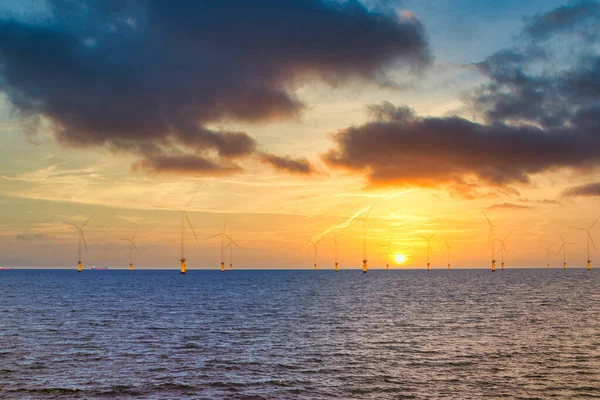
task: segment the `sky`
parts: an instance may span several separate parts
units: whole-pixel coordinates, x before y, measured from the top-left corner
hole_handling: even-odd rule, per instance
[[[367,254],[370,268],[424,268],[427,254],[425,236],[432,236],[432,268],[446,268],[448,253],[454,268],[489,268],[492,251],[485,213],[495,225],[495,239],[505,239],[507,267],[545,267],[549,245],[551,266],[562,266],[561,237],[567,242],[567,264],[583,268],[586,260],[586,233],[572,227],[589,227],[600,214],[600,3],[595,1],[347,0],[227,0],[132,1],[0,0],[0,266],[76,268],[78,231],[66,222],[81,224],[94,215],[84,230],[87,248],[83,255],[84,266],[129,267],[128,239],[137,229],[134,268],[178,268],[180,255],[180,210],[185,206],[198,241],[188,226],[184,234],[189,269],[219,269],[220,239],[206,239],[221,231],[227,217],[226,232],[241,246],[233,251],[234,268],[312,268],[314,250],[308,241],[318,242],[318,268],[334,268],[334,237],[338,235],[340,268],[361,268],[364,218],[368,213]],[[494,258],[501,261],[500,241],[494,240]],[[600,223],[589,231],[593,239],[600,236]],[[396,255],[406,255],[405,263],[396,263]]]

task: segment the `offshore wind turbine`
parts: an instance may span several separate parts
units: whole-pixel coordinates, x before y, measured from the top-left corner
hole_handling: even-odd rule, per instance
[[[334,238],[334,256],[335,270],[337,273],[339,268],[338,263],[338,237],[344,235],[342,234],[336,234]]]
[[[492,272],[496,272],[495,248],[494,243],[494,230],[495,226],[487,216],[484,211],[482,211],[489,225],[488,246],[489,246],[491,241],[491,256],[492,254],[491,266]]]
[[[551,268],[550,267],[550,263],[551,251],[550,249],[554,246],[555,242],[551,242],[553,243],[549,246],[548,247],[540,246],[540,248],[546,250],[547,252],[547,269]]]
[[[596,247],[590,232],[591,230],[600,218],[600,216],[598,217],[597,217],[593,224],[589,226],[589,228],[585,228],[571,227],[571,228],[585,231],[586,233],[586,240],[587,246],[586,244],[587,260],[587,269],[591,271],[591,263],[590,256],[591,258],[590,245],[590,241],[592,244],[594,249],[596,249]]]
[[[560,253],[561,249],[563,252],[563,269],[567,269],[566,256],[566,249],[567,245],[572,244],[577,244],[575,243],[569,242],[565,242],[564,238],[562,236],[559,231],[559,235],[561,239],[562,243],[562,244],[559,249],[558,248],[557,254]]]
[[[428,237],[420,235],[417,236],[419,236],[427,241],[427,246],[426,251],[427,257],[427,271],[431,270],[430,269],[430,257],[433,253],[430,241],[437,233],[437,232]]]
[[[226,226],[227,220],[227,214],[226,214],[224,223],[222,231],[208,238],[207,239],[207,240],[211,239],[215,237],[221,237],[221,262],[220,264],[221,272],[225,272],[224,259],[224,251],[225,247],[224,242],[226,237],[229,241],[235,243],[232,238],[225,233]]]
[[[506,249],[505,242],[510,235],[511,235],[512,231],[511,231],[503,238],[505,239],[495,239],[501,243],[501,247],[499,251],[501,254],[501,270],[504,270],[505,263],[504,262],[504,258],[508,250]]]
[[[78,272],[82,272],[82,266],[81,247],[82,240],[86,251],[87,251],[87,246],[83,232],[83,228],[87,225],[96,213],[95,211],[88,219],[85,223],[81,225],[77,225],[63,220],[62,222],[66,224],[70,225],[78,229],[78,257],[77,268]]]
[[[365,217],[357,218],[363,222],[363,252],[362,269],[363,273],[368,273],[367,247],[366,239],[367,235],[367,226],[369,226],[368,221],[369,216],[371,211],[373,207],[373,205],[372,204],[369,208]]]
[[[200,185],[194,195],[192,196],[186,206],[179,208],[173,208],[158,206],[154,207],[175,211],[179,211],[181,215],[181,247],[180,270],[180,274],[186,274],[187,270],[186,260],[185,253],[185,227],[186,221],[193,234],[197,243],[198,239],[193,228],[190,220],[187,214],[187,210],[190,206],[200,190]]]
[[[382,246],[386,248],[388,252],[387,251],[386,269],[387,270],[389,270],[389,262],[390,254],[393,254],[392,249],[393,245],[393,241],[391,238],[385,246]]]
[[[233,235],[231,229],[230,231],[230,235],[229,237],[230,241],[226,247],[225,245],[225,248],[229,248],[230,263],[229,268],[230,272],[233,268],[233,246],[235,246],[241,249],[243,248],[237,244],[233,239]]]
[[[313,268],[315,272],[317,269],[317,263],[318,249],[317,247],[320,240],[315,242],[311,241],[313,240],[309,240],[307,241],[313,245]]]
[[[449,271],[451,269],[450,256],[450,250],[451,248],[447,240],[444,240],[447,248],[447,267]]]
[[[133,235],[130,239],[121,239],[119,240],[128,241],[129,243],[129,270],[131,271],[133,270],[132,259],[132,249],[136,248],[135,249],[139,256],[139,252],[135,244],[134,239],[138,231],[139,227],[139,225],[138,225]]]

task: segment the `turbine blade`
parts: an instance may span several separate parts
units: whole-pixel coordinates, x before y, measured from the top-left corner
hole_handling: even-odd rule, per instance
[[[564,239],[559,231],[559,235],[560,237],[562,242],[564,243]]]
[[[569,228],[574,229],[585,231],[587,231],[587,229],[583,228],[569,226]]]
[[[561,250],[562,250],[565,245],[565,243],[563,243],[557,251],[558,252],[555,254],[559,254]]]
[[[591,242],[594,248],[595,249],[596,249],[595,242],[594,244],[593,238],[589,231],[588,230],[588,235]]]
[[[224,222],[223,227],[223,228],[222,232],[224,233],[226,228],[227,218],[228,214],[226,213]]]
[[[63,220],[60,221],[62,222],[69,225],[73,226],[79,229],[80,227],[81,229],[81,227],[73,223],[68,222]]]
[[[91,220],[95,215],[97,212],[97,211],[93,213],[92,216],[90,216],[88,220],[81,226],[81,228],[85,227]]]
[[[136,246],[134,242],[132,240],[131,243],[135,249],[138,255],[140,255],[139,251]]]
[[[482,211],[485,217],[488,222],[488,223],[490,226],[491,228],[492,226],[492,224],[490,220],[484,211]]]
[[[588,229],[591,230],[598,221],[600,218],[600,216],[598,216],[594,222]]]
[[[189,227],[190,227],[197,242],[198,242],[198,239],[196,235],[190,220],[188,216],[186,211],[184,210],[183,212],[188,223]]]
[[[216,234],[211,236],[205,239],[205,240],[209,240],[211,239],[222,235],[222,233],[218,233]]]
[[[87,251],[87,246],[83,232],[83,230],[81,227],[79,231],[81,236],[83,240],[86,251]]]
[[[137,234],[139,229],[139,224],[136,228],[136,230],[133,235],[131,239],[132,240],[134,239]]]

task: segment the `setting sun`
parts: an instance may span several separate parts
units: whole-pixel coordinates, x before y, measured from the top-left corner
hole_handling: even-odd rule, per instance
[[[403,264],[406,260],[406,256],[402,254],[397,254],[394,256],[396,263],[401,264]]]

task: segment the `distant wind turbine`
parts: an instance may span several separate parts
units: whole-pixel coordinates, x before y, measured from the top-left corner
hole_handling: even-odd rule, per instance
[[[230,236],[228,236],[225,232],[227,221],[227,215],[226,213],[224,223],[222,231],[206,239],[208,240],[217,237],[221,236],[221,261],[220,265],[221,269],[221,273],[225,271],[224,260],[224,252],[225,246],[224,244],[225,238],[229,239],[231,243],[232,242],[236,245],[237,245]]]
[[[307,241],[313,245],[313,268],[316,272],[317,268],[317,263],[318,249],[318,245],[320,241],[320,240],[319,240],[315,242],[311,240],[309,240]]]
[[[87,246],[83,232],[83,228],[87,225],[96,213],[95,211],[90,218],[83,224],[82,225],[78,225],[65,221],[61,221],[64,223],[72,226],[78,229],[78,257],[77,268],[78,272],[82,272],[82,266],[81,247],[82,240],[86,251],[87,251]]]
[[[393,253],[392,249],[393,245],[393,241],[394,240],[390,239],[387,244],[382,247],[385,247],[387,249],[386,266],[386,270],[389,270],[389,263],[390,255],[394,254]]]
[[[229,248],[230,262],[230,267],[229,265],[230,272],[233,268],[233,247],[235,246],[241,249],[243,248],[237,244],[233,239],[233,235],[231,229],[230,232],[230,237],[229,235],[230,241],[225,248]]]
[[[596,249],[595,243],[594,242],[590,231],[595,225],[600,217],[600,216],[598,217],[597,217],[593,224],[588,227],[590,228],[584,228],[572,227],[570,228],[581,230],[586,232],[586,239],[587,247],[586,245],[587,257],[587,269],[591,271],[591,262],[590,257],[591,259],[590,243],[590,241],[594,249]]]
[[[128,241],[129,243],[129,262],[130,260],[129,266],[129,270],[131,271],[133,270],[132,259],[132,251],[134,248],[139,256],[139,252],[135,244],[134,239],[138,231],[139,227],[139,225],[138,225],[133,235],[130,239],[121,239],[119,240]]]
[[[553,243],[549,246],[548,247],[540,246],[540,248],[546,250],[547,254],[547,269],[551,268],[550,267],[551,249],[554,246],[555,242],[551,242]]]
[[[562,244],[559,249],[558,248],[557,254],[560,253],[561,249],[563,252],[563,269],[567,269],[566,256],[566,251],[567,245],[573,244],[577,244],[575,243],[569,242],[565,242],[565,241],[560,232],[559,231],[559,235],[561,239]]]
[[[187,214],[187,210],[190,206],[200,190],[200,185],[194,195],[190,199],[186,206],[179,208],[173,208],[158,206],[154,207],[175,211],[179,211],[181,214],[181,247],[180,270],[180,274],[186,274],[187,270],[185,252],[185,223],[186,221],[191,230],[195,238],[196,242],[198,242],[198,239],[193,228],[190,220]]]
[[[334,258],[335,266],[335,270],[337,273],[339,268],[338,263],[338,237],[344,235],[342,234],[336,234],[334,238]]]
[[[491,241],[491,250],[492,258],[491,263],[492,271],[493,273],[496,269],[495,251],[494,240],[494,230],[495,226],[487,216],[485,212],[483,210],[483,213],[489,225],[488,246],[489,246]]]
[[[450,256],[450,252],[451,248],[447,240],[444,240],[447,248],[447,266],[449,271],[451,269]]]
[[[433,253],[430,241],[437,233],[437,232],[428,237],[420,235],[419,236],[427,241],[427,247],[426,251],[427,257],[427,271],[431,270],[430,269],[430,257]]]
[[[505,239],[495,239],[501,243],[501,246],[499,251],[501,254],[501,270],[504,270],[505,263],[504,262],[504,258],[508,251],[505,245],[505,242],[510,235],[511,235],[512,231],[511,231],[503,238]]]
[[[369,226],[368,221],[369,216],[374,204],[368,208],[368,209],[365,217],[357,218],[363,222],[363,254],[362,267],[363,273],[367,273],[368,271],[367,248],[367,226]]]

